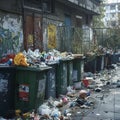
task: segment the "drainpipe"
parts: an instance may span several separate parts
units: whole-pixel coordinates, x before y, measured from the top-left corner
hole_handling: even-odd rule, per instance
[[[21,0],[21,4],[22,14],[22,21],[23,33],[23,37],[24,49],[27,50],[27,44],[25,38],[25,32],[24,27],[25,29],[24,24],[25,26],[24,21],[25,23],[24,14],[24,0]]]

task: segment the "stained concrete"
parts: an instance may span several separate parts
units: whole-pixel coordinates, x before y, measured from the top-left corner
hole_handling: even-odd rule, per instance
[[[110,85],[106,85],[103,89],[103,92],[97,93],[93,93],[93,95],[97,102],[95,107],[93,109],[89,110],[89,113],[85,116],[80,117],[80,116],[75,119],[78,120],[120,120],[120,87],[117,87],[117,84],[113,84],[111,83],[116,83],[116,81],[120,79],[120,67],[115,70],[115,71],[111,73],[111,77],[112,76],[110,81]]]

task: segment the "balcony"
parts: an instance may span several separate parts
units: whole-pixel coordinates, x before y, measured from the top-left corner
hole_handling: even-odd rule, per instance
[[[84,12],[88,12],[90,14],[98,14],[101,12],[99,10],[100,0],[57,0],[60,2],[66,3],[66,4],[71,6],[71,7],[75,6],[75,8],[77,8],[84,11]]]

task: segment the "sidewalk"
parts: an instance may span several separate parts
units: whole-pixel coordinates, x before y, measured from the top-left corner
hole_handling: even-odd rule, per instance
[[[96,99],[98,103],[97,104],[93,109],[89,110],[89,113],[86,115],[81,117],[78,115],[74,116],[72,120],[120,120],[120,88],[115,84],[112,83],[116,83],[117,80],[120,80],[120,68],[117,68],[117,69],[112,76],[110,85],[106,86],[105,87],[103,91],[103,92],[98,93],[94,93],[93,95],[95,99]]]
[[[98,107],[90,111],[90,112],[85,118],[84,116],[82,120],[120,120],[120,88],[116,88],[114,89],[110,89],[110,93],[106,94],[107,93],[103,94],[103,98],[99,100],[99,102],[97,106]]]

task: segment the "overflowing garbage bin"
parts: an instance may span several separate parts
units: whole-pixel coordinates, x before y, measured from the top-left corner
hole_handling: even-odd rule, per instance
[[[56,87],[56,94],[57,98],[60,94],[66,94],[67,90],[67,60],[60,60],[58,65],[57,68],[57,74]]]
[[[78,58],[74,58],[73,63],[73,82],[77,82],[81,81],[82,77],[82,73],[84,72],[84,57],[76,57]]]
[[[100,55],[96,56],[96,71],[98,72],[104,69],[104,55]]]
[[[49,99],[51,97],[56,98],[56,85],[57,73],[57,69],[58,63],[55,63],[51,64],[47,64],[52,68],[48,70],[47,75],[46,87],[45,94],[45,99]]]
[[[107,69],[111,66],[112,62],[112,57],[110,53],[106,53],[105,56],[105,68],[107,68]]]
[[[39,68],[35,67],[16,67],[16,86],[15,90],[16,88],[15,104],[15,108],[18,109],[22,110],[23,111],[27,111],[38,108],[40,104],[41,105],[44,101],[45,93],[46,77],[46,73],[48,69],[49,71],[50,67]]]
[[[73,60],[75,59],[69,59],[67,62],[67,84],[68,86],[72,86],[73,84]]]
[[[119,59],[120,55],[119,53],[113,53],[111,56],[111,64],[115,64],[119,63]]]
[[[0,66],[0,116],[4,116],[15,109],[14,101],[15,93],[15,76],[16,72],[15,71],[15,67],[4,66]]]
[[[87,72],[95,73],[96,71],[96,55],[88,57],[86,57],[84,68],[84,71]]]
[[[101,70],[104,70],[105,66],[104,68],[105,62],[105,55],[103,53],[102,57]]]

